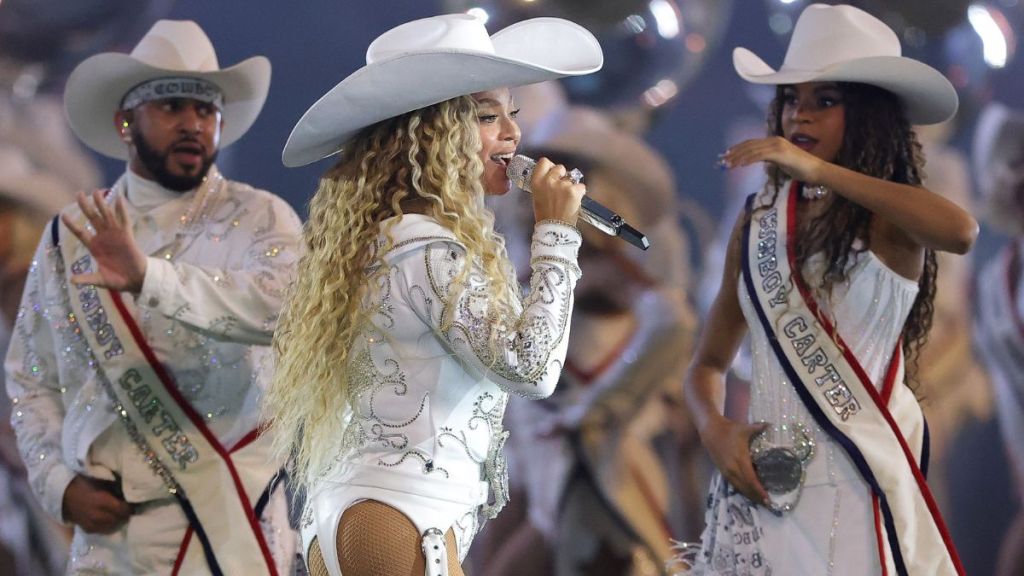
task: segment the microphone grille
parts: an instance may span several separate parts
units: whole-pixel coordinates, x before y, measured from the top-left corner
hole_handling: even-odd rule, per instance
[[[528,184],[529,178],[536,163],[531,158],[517,153],[509,163],[506,170],[507,175],[513,184],[523,190],[529,191]]]

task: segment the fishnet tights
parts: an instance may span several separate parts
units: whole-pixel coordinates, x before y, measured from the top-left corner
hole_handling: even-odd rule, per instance
[[[423,576],[425,572],[425,559],[421,550],[421,536],[413,523],[403,514],[395,508],[373,500],[365,500],[354,505],[344,512],[339,523],[336,545],[342,576]],[[314,538],[308,554],[310,576],[329,576],[318,540]],[[448,568],[450,576],[465,576],[458,560],[458,553],[454,533],[450,528],[446,534],[446,545],[448,556]]]

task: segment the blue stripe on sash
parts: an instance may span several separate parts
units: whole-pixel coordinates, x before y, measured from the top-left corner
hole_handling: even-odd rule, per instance
[[[180,490],[174,494],[202,547],[207,564],[211,572],[212,576],[223,576],[223,572],[218,563],[214,553],[212,545],[186,495]]]
[[[930,459],[930,435],[929,428],[926,417],[922,413],[922,421],[924,425],[920,462],[920,469],[923,477],[927,481]]]
[[[209,568],[213,576],[223,576],[223,572],[218,563],[211,543],[187,498],[179,491],[176,496],[194,532],[201,544]],[[285,470],[281,469],[271,480],[261,494],[254,508],[254,514],[256,518],[260,519],[269,501],[271,495],[276,489],[287,477]]]
[[[759,320],[765,328],[769,341],[781,366],[804,404],[821,427],[831,438],[842,446],[878,498],[883,515],[894,563],[899,576],[909,576],[902,555],[898,540],[893,516],[886,497],[864,457],[854,442],[841,432],[824,413],[804,385],[797,372],[789,362],[768,322],[755,288],[750,266],[749,241],[755,195],[750,195],[746,203],[746,212],[747,216],[742,237],[742,276],[750,298]],[[794,275],[799,272],[791,271]]]
[[[276,489],[279,484],[287,480],[287,473],[283,467],[272,478],[258,499],[254,507],[254,514],[257,519],[262,519],[262,515],[264,510],[267,505],[272,494]]]

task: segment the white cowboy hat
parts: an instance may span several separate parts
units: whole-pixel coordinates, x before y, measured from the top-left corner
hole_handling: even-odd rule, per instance
[[[382,34],[370,44],[366,56],[367,64],[337,84],[308,109],[292,130],[282,154],[283,163],[290,167],[305,165],[339,152],[344,144],[361,129],[381,121],[462,95],[503,87],[512,87],[568,76],[588,74],[600,70],[604,57],[596,39],[585,29],[569,21],[555,18],[537,18],[519,22],[489,36],[481,20],[466,14],[450,14],[425,18],[400,25]]]
[[[1011,234],[1024,232],[1024,208],[1016,196],[1017,188],[1024,183],[1024,113],[1009,108],[999,103],[991,103],[984,108],[978,119],[972,149],[972,157],[983,202],[983,211],[987,221],[998,229]]]
[[[887,25],[864,11],[847,5],[811,4],[802,12],[794,28],[782,67],[776,71],[748,49],[736,48],[733,53],[733,64],[738,74],[747,81],[759,84],[792,84],[816,81],[838,81],[870,84],[895,93],[904,103],[909,121],[913,124],[934,124],[950,118],[957,111],[958,99],[955,89],[943,75],[933,68],[916,60],[903,57],[898,37]]]
[[[0,180],[0,198],[25,207],[46,217],[54,215],[66,205],[74,200],[74,191],[71,185],[59,177],[39,171],[22,151],[17,148],[9,146],[0,146],[0,172],[3,176]]]
[[[225,147],[239,139],[251,126],[261,111],[268,92],[271,72],[269,60],[261,56],[252,57],[231,67],[221,69],[211,41],[194,21],[159,20],[130,53],[103,53],[90,57],[76,67],[66,83],[65,104],[69,122],[76,135],[91,148],[105,155],[121,159],[128,159],[128,151],[114,124],[114,117],[126,92],[141,83],[162,77],[181,76],[206,80],[220,88],[223,96],[222,116],[224,124],[220,146]]]

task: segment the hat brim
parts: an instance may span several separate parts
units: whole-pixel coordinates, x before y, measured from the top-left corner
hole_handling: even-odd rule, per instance
[[[514,87],[569,76],[588,74],[601,69],[604,57],[595,38],[581,26],[560,19],[538,18],[517,23],[491,36],[496,54],[455,50],[421,51],[399,55],[364,66],[337,84],[307,110],[292,130],[282,153],[282,162],[289,167],[302,166],[340,152],[344,144],[362,129],[378,122],[459,96],[504,87]]]
[[[921,62],[909,58],[892,56],[880,56],[855,59],[817,70],[773,69],[754,53],[744,48],[736,48],[733,53],[733,64],[738,74],[745,80],[752,83],[778,85],[820,81],[853,82],[874,85],[894,93],[903,101],[909,121],[913,124],[923,125],[940,123],[952,117],[958,109],[958,97],[952,84],[937,70]]]
[[[263,56],[252,57],[228,68],[206,72],[176,70],[153,67],[122,53],[103,53],[89,58],[76,67],[67,82],[65,92],[65,108],[70,126],[77,136],[89,147],[104,155],[120,159],[128,159],[128,151],[114,124],[114,117],[126,92],[140,83],[161,77],[180,76],[202,79],[214,83],[221,89],[223,96],[222,116],[224,128],[221,134],[220,147],[225,147],[235,142],[246,133],[258,117],[267,97],[271,74],[271,63]]]

